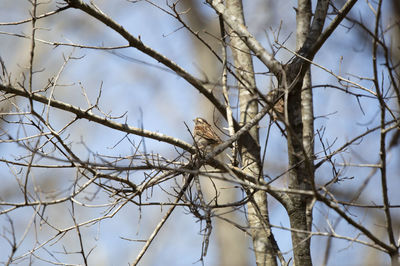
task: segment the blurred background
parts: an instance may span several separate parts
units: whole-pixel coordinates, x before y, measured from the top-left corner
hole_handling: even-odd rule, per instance
[[[218,123],[223,128],[226,124],[213,107],[196,89],[164,66],[133,48],[110,50],[90,49],[50,44],[61,43],[108,47],[128,45],[119,35],[81,11],[70,9],[37,21],[36,42],[33,83],[35,89],[45,88],[51,78],[59,76],[58,85],[53,93],[55,98],[83,109],[88,108],[88,99],[93,105],[99,96],[99,115],[122,116],[118,122],[168,135],[192,143],[192,139],[185,125],[193,126],[192,119],[199,116]],[[67,202],[40,209],[44,217],[38,220],[36,206],[19,208],[1,216],[0,263],[6,263],[11,250],[9,239],[14,229],[18,248],[15,257],[23,256],[17,262],[21,265],[47,265],[50,261],[68,264],[82,264],[77,235],[73,230],[62,236],[47,221],[61,229],[73,226],[72,213],[80,223],[108,214],[114,198],[93,188],[76,199],[91,206],[76,205],[75,209]],[[221,100],[220,87],[211,85],[220,82],[222,69],[214,55],[173,17],[165,11],[172,12],[166,1],[111,1],[98,0],[93,1],[101,10],[148,46],[169,58],[196,77],[210,81],[210,87]],[[315,120],[315,130],[320,131],[321,140],[333,151],[367,130],[379,125],[379,102],[363,91],[352,89],[359,97],[346,93],[336,77],[317,66],[312,66]],[[165,213],[167,207],[127,204],[112,217],[80,228],[91,265],[124,265],[133,261],[143,246],[143,242],[132,240],[146,240]],[[367,79],[372,77],[371,38],[351,21],[345,20],[329,39],[316,56],[314,62],[330,71],[373,90],[372,83]],[[351,200],[360,190],[359,201],[368,204],[382,204],[379,173],[366,167],[354,167],[350,164],[375,164],[379,162],[379,130],[364,137],[333,159],[337,170],[344,179],[330,187],[339,200]],[[202,225],[184,208],[176,208],[142,260],[141,265],[189,265],[199,263],[203,238],[200,232]],[[294,51],[296,26],[296,1],[253,0],[243,2],[248,29],[271,52],[274,39]],[[114,130],[82,119],[74,123],[63,134],[73,151],[85,160],[95,160],[98,155],[114,157],[131,155],[143,138]],[[375,249],[345,240],[316,236],[311,239],[314,265],[322,265],[326,249],[329,244],[330,256],[327,265],[384,265],[389,263],[389,257]],[[22,82],[28,75],[30,46],[31,26],[31,22],[15,25],[0,24],[0,55],[13,82]],[[204,260],[205,265],[221,265],[230,255],[237,265],[254,265],[251,240],[243,233],[226,223],[216,220],[208,254]],[[213,10],[202,1],[184,0],[176,4],[185,22],[220,54],[218,18]],[[70,168],[36,169],[31,170],[32,189],[38,198],[46,200],[59,198],[68,194],[77,171]],[[274,178],[287,170],[287,143],[276,126],[272,125],[266,151],[265,172]],[[314,210],[314,231],[329,232],[333,225],[337,234],[368,241],[365,237],[322,204],[317,203]],[[21,203],[25,200],[17,182],[26,170],[21,167],[2,162],[1,169],[0,201]],[[31,17],[32,5],[28,0],[0,0],[0,23],[23,21]],[[349,213],[375,233],[382,231],[382,240],[386,240],[382,209],[352,208]],[[9,135],[22,137],[34,134],[34,129],[21,127],[9,121],[18,121],[18,117],[6,114],[17,109],[6,101],[1,101],[3,141]],[[398,204],[399,198],[396,188],[400,187],[399,145],[388,153],[389,196],[392,204]],[[2,160],[29,161],[27,150],[19,145],[2,141],[0,147]],[[266,94],[274,82],[265,66],[254,59],[257,87]],[[290,228],[284,208],[270,196],[270,217],[272,225]],[[373,14],[366,1],[359,1],[350,13],[354,19],[361,20],[372,29],[374,24]],[[166,158],[174,158],[178,154],[173,147],[157,141],[145,139],[147,152],[155,152]],[[385,0],[382,20],[385,26],[400,20],[398,2]],[[75,117],[71,114],[51,108],[49,117],[54,130],[60,130]],[[290,231],[274,228],[275,239],[287,258],[291,256]],[[316,171],[316,182],[323,185],[333,177],[332,166],[326,163]],[[142,196],[145,202],[169,201],[161,186]],[[388,29],[388,42],[394,43],[393,60],[398,60],[399,28]],[[38,7],[37,14],[44,14],[64,5],[61,1],[44,1]],[[260,143],[265,143],[270,118],[264,118],[260,124]],[[288,62],[293,55],[289,52],[275,47],[276,57],[280,62]],[[240,200],[241,193],[225,183],[228,196]],[[231,214],[233,219],[244,225],[245,215],[243,209]],[[27,100],[18,97],[19,112],[26,111],[29,104]],[[393,221],[399,234],[399,209],[393,209]],[[130,180],[143,180],[144,171],[131,172]],[[389,88],[384,67],[380,69],[382,86]],[[315,142],[315,152],[321,157],[322,145],[317,135]],[[46,163],[48,159],[36,157],[34,163]],[[236,90],[231,90],[231,100],[236,103]],[[335,1],[336,7],[341,7],[345,1]],[[285,186],[285,176],[276,183]],[[395,101],[387,103],[398,111]],[[0,212],[11,207],[2,205]],[[393,137],[390,131],[388,141]]]

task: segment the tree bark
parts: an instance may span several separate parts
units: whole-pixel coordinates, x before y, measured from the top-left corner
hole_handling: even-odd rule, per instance
[[[255,191],[249,190],[247,194],[251,195],[251,201],[247,204],[248,212],[248,217],[256,260],[257,265],[277,265],[276,254],[274,246],[269,221],[267,205],[267,194],[263,191]],[[239,94],[240,116],[240,124],[242,125],[254,117],[258,112],[258,104],[256,100],[256,94],[254,91],[255,85],[255,81],[252,58],[249,48],[246,45],[233,31],[229,31],[232,52],[236,69],[237,69],[237,75],[242,81],[238,82]],[[257,142],[241,140],[240,151],[242,168],[249,174],[253,175],[256,179],[260,178],[261,168],[260,156],[259,135],[258,128],[254,127],[249,130],[249,135]],[[245,25],[241,0],[227,0],[226,6],[229,13],[237,18]]]
[[[302,64],[307,66],[303,79],[295,81],[300,71],[298,68],[289,68],[290,70],[297,69],[295,71],[287,73],[289,78],[288,84],[295,82],[294,86],[289,93],[288,102],[288,112],[289,124],[291,128],[288,132],[289,169],[291,169],[289,173],[290,179],[289,187],[295,189],[311,190],[314,177],[313,155],[314,147],[313,136],[314,132],[313,123],[314,122],[311,82],[311,75],[308,64]],[[296,229],[291,232],[292,238],[294,265],[312,265],[311,254],[310,250],[311,238],[309,233],[312,229],[312,199],[303,195],[289,194],[290,204],[286,206],[289,216],[291,228]],[[303,46],[309,35],[311,30],[311,18],[312,12],[310,0],[299,0],[296,17],[297,30],[296,33],[296,50],[300,50]]]

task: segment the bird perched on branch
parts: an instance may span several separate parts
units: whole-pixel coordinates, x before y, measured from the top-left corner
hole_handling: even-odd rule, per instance
[[[193,135],[194,135],[194,142],[195,140],[197,146],[200,150],[204,150],[209,147],[213,148],[217,145],[222,143],[222,141],[218,135],[215,132],[210,124],[204,119],[200,117],[198,117],[193,120],[195,124]]]

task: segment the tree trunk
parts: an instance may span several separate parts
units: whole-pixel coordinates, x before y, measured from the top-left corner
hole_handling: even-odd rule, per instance
[[[276,254],[273,243],[269,221],[267,205],[267,194],[263,191],[248,191],[248,195],[252,195],[251,199],[247,206],[248,210],[248,216],[251,232],[256,260],[257,265],[277,265]],[[249,49],[232,30],[229,34],[236,69],[238,69],[237,75],[242,82],[238,82],[240,111],[240,124],[242,125],[254,117],[258,112],[258,104],[255,100],[256,94],[254,91],[255,85],[255,81],[252,58]],[[253,175],[256,179],[260,178],[261,168],[260,156],[259,135],[257,126],[249,130],[249,135],[243,138],[251,137],[257,142],[241,140],[240,151],[242,168],[249,174]],[[228,12],[238,18],[244,26],[245,25],[241,0],[227,0],[226,5]]]

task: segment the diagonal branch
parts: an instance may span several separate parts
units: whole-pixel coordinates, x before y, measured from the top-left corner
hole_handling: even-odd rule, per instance
[[[226,114],[224,105],[214,96],[212,92],[206,89],[206,88],[200,80],[196,78],[186,71],[176,63],[171,60],[158,52],[147,46],[141,41],[140,36],[136,38],[129,33],[124,27],[117,23],[97,8],[90,6],[92,5],[87,4],[80,0],[64,0],[69,6],[74,8],[79,9],[86,13],[92,17],[98,20],[121,35],[125,40],[127,40],[130,46],[135,48],[166,66],[172,70],[178,75],[184,79],[194,87],[209,100],[222,115],[226,118]]]
[[[226,24],[233,29],[244,43],[248,46],[250,50],[254,52],[255,56],[261,60],[269,69],[272,73],[273,72],[278,78],[283,70],[282,64],[278,61],[269,53],[265,49],[257,40],[247,29],[240,21],[239,19],[232,15],[228,14],[228,13],[225,7],[220,1],[216,0],[207,0],[206,2],[211,5],[214,10],[220,15],[222,16]]]
[[[62,110],[75,114],[79,118],[83,118],[89,121],[92,121],[117,130],[156,140],[171,144],[193,153],[195,152],[195,149],[189,144],[179,139],[168,136],[164,134],[143,129],[130,126],[126,124],[118,123],[110,120],[104,117],[99,116],[92,113],[89,108],[88,110],[84,110],[80,108],[64,102],[48,98],[39,94],[35,93],[30,94],[28,91],[20,89],[15,88],[11,86],[6,86],[0,83],[0,91],[24,97],[47,105],[48,104],[53,107]]]
[[[347,15],[350,11],[351,9],[358,0],[348,0],[346,3],[339,12],[338,14],[327,27],[318,38],[310,49],[309,48],[305,57],[312,59],[314,56],[319,50],[325,42],[331,35],[333,32],[343,20]]]

